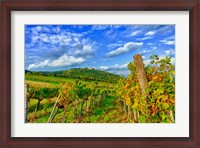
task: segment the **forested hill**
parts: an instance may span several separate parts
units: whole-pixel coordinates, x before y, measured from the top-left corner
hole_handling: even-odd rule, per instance
[[[34,72],[26,70],[25,71],[26,74],[35,75],[39,75],[50,76],[57,77],[72,78],[81,80],[90,81],[101,81],[106,82],[115,83],[119,80],[121,76],[110,73],[103,71],[93,69],[89,68],[72,68],[74,69],[60,71],[50,72]]]

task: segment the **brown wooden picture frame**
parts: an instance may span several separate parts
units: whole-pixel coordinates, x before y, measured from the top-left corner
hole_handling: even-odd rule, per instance
[[[199,47],[200,37],[199,39],[200,31],[199,21],[200,16],[199,9],[200,7],[199,0],[3,0],[1,3],[1,9],[0,46],[0,83],[1,81],[0,90],[0,147],[42,147],[40,148],[49,147],[155,147],[181,147],[195,148],[200,147],[200,120],[199,79],[198,75],[200,62],[199,61],[200,50]],[[54,138],[42,137],[11,137],[11,97],[11,74],[12,72],[11,65],[11,12],[13,11],[67,11],[71,10],[76,11],[105,11],[148,11],[189,11],[189,60],[189,70],[190,68],[189,77],[190,93],[189,104],[190,110],[189,136],[188,138],[174,137],[157,137],[153,138],[147,137],[143,138],[131,137],[122,138],[90,137],[85,138],[81,137],[74,138],[72,137],[64,138],[52,137]]]

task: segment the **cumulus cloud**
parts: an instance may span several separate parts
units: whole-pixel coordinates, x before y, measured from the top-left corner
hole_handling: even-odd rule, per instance
[[[89,57],[94,55],[95,51],[96,50],[92,47],[94,46],[88,45],[82,45],[84,46],[79,47],[81,48],[75,49],[71,51],[73,55],[78,56]]]
[[[98,69],[103,70],[109,71],[110,70],[116,70],[127,69],[128,63],[124,64],[121,65],[117,64],[116,64],[112,66],[102,66],[98,67]]]
[[[128,65],[128,63],[124,64],[121,64],[123,65],[117,64],[116,64],[112,66],[101,66],[97,67],[97,69],[112,73],[119,75],[126,76],[127,76],[131,73],[130,72],[127,67]]]
[[[38,63],[32,64],[31,64],[27,67],[28,71],[30,69],[41,68],[47,66],[49,64],[49,60],[45,60]]]
[[[120,47],[115,50],[113,50],[107,53],[106,56],[109,57],[113,57],[121,54],[126,53],[132,50],[134,50],[138,48],[142,47],[143,43],[141,42],[137,43],[131,42],[126,43],[123,47]]]
[[[38,63],[39,62],[32,64],[31,64],[26,68],[29,69],[33,69],[47,67],[45,66],[52,67],[56,67],[69,66],[78,65],[84,62],[85,60],[85,59],[81,57],[77,57],[65,55],[62,56],[57,59],[53,60],[52,61],[48,59],[40,62]]]
[[[70,66],[80,64],[84,62],[86,60],[84,58],[80,57],[76,58],[72,56],[64,55],[59,58],[55,60],[50,63],[49,62],[49,66],[54,67],[66,66]]]

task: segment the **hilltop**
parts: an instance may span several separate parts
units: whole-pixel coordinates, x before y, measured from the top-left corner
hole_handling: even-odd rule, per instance
[[[59,71],[47,72],[36,72],[25,70],[25,74],[36,75],[50,76],[57,77],[70,78],[82,80],[87,81],[99,81],[106,82],[115,83],[119,80],[121,76],[110,73],[103,71],[97,70],[93,68],[74,68],[72,69]]]

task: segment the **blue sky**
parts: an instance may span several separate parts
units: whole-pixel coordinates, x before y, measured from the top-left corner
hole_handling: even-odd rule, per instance
[[[169,56],[172,58],[172,62],[175,63],[175,25],[25,25],[25,69],[33,71],[55,71],[81,67],[79,68],[89,67],[121,75],[127,76],[129,72],[126,65],[133,61],[133,56],[137,54],[141,54],[145,64],[149,64],[149,57],[155,54],[162,58]]]

